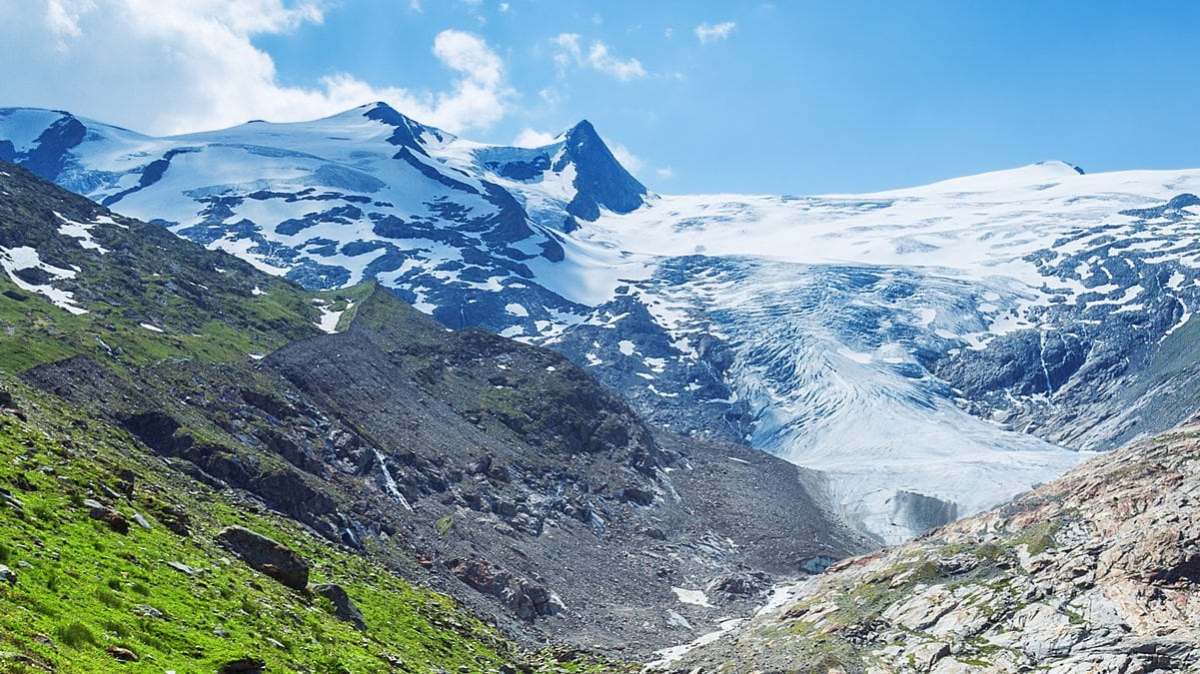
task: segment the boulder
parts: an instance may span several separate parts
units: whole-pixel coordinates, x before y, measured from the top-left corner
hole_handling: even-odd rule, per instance
[[[623,501],[641,506],[649,506],[653,504],[654,500],[654,494],[647,490],[633,486],[625,486],[620,493],[620,497]]]
[[[107,648],[106,651],[111,657],[121,662],[136,662],[140,659],[134,652],[128,649],[114,645]]]
[[[187,513],[180,509],[170,506],[166,506],[157,512],[157,518],[168,530],[177,535],[185,538],[190,536],[190,518]]]
[[[0,583],[4,583],[14,587],[17,582],[17,573],[8,567],[8,566],[0,564]]]
[[[171,568],[179,572],[189,576],[193,576],[197,574],[196,570],[181,562],[177,561],[167,561],[166,564]]]
[[[250,567],[292,589],[304,590],[308,584],[309,569],[308,564],[296,553],[272,539],[240,526],[231,526],[222,530],[216,537],[217,542],[238,557]]]
[[[109,528],[121,534],[127,534],[130,528],[128,520],[120,513],[114,509],[92,499],[85,499],[82,504],[89,509],[89,516],[93,519],[103,522],[109,526]]]
[[[733,573],[713,579],[708,589],[730,595],[743,596],[752,596],[766,589],[769,585],[769,579],[762,574],[742,573]]]
[[[523,578],[516,577],[506,570],[497,567],[484,559],[454,559],[445,563],[448,570],[463,582],[480,592],[497,597],[522,620],[532,621],[539,616],[553,615],[565,608],[557,596],[546,588]]]
[[[339,619],[352,624],[360,631],[366,631],[366,625],[362,615],[343,588],[336,584],[321,584],[313,587],[313,592],[329,600],[334,608],[334,615]]]

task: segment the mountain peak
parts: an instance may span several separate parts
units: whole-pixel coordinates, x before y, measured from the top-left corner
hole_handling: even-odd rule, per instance
[[[620,213],[627,213],[641,206],[647,190],[618,161],[591,123],[584,118],[565,133],[564,153],[554,168],[558,171],[569,162],[575,164],[576,174],[574,184],[578,191],[567,209],[572,215],[589,221],[599,218],[601,207]]]
[[[368,118],[373,119],[395,126],[401,125],[418,127],[423,126],[411,118],[403,114],[385,102],[381,101],[378,101],[355,108],[353,112],[363,111],[362,115]]]
[[[388,140],[390,144],[406,147],[422,154],[428,154],[423,146],[422,136],[428,135],[440,142],[444,142],[454,137],[438,129],[423,124],[405,115],[383,101],[378,101],[355,109],[356,111],[366,109],[362,116],[394,127],[395,131]]]
[[[1045,160],[1034,163],[1034,166],[1043,167],[1065,171],[1073,172],[1079,175],[1085,175],[1085,171],[1080,167],[1069,162],[1058,160]]]
[[[565,132],[566,138],[577,137],[593,137],[599,140],[599,135],[590,121],[586,119],[582,119]]]

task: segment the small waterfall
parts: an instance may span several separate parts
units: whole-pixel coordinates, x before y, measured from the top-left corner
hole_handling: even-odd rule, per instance
[[[379,449],[373,450],[383,477],[383,486],[386,492],[399,501],[407,510],[412,511],[413,509],[411,505],[400,491],[395,480],[387,466],[385,458]]]

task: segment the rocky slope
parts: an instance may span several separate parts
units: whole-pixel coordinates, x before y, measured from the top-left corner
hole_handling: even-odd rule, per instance
[[[626,403],[595,383],[584,370],[555,353],[476,330],[452,332],[373,283],[319,294],[305,291],[219,251],[207,251],[154,225],[120,217],[10,165],[0,167],[0,260],[10,263],[0,279],[0,370],[19,376],[23,386],[66,402],[92,421],[128,434],[132,454],[161,461],[194,489],[263,509],[303,527],[319,544],[370,560],[398,576],[449,593],[528,647],[564,642],[634,658],[708,630],[725,612],[749,612],[776,579],[810,573],[869,544],[821,508],[804,485],[820,481],[786,462],[743,447],[679,437],[647,426]]]
[[[841,562],[818,577],[778,591],[776,597],[751,620],[697,646],[679,649],[658,666],[669,671],[738,672],[764,671],[963,672],[969,671],[1132,672],[1195,671],[1200,663],[1200,426],[1195,423],[1106,454],[998,509],[951,524],[909,544]]]

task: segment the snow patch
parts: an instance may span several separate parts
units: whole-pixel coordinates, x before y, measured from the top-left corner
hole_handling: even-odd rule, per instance
[[[678,602],[707,608],[714,608],[703,591],[687,589],[673,586],[671,590],[676,595]]]

